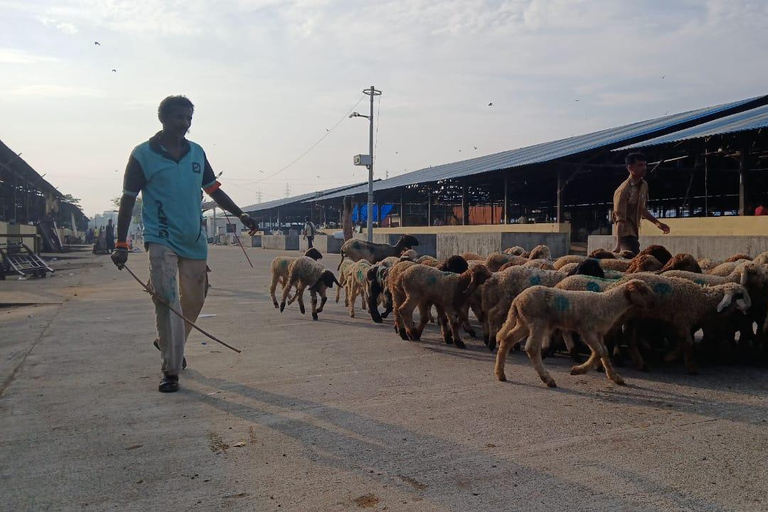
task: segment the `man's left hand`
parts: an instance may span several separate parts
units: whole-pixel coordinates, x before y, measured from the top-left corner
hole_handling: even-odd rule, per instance
[[[239,218],[245,227],[249,230],[249,234],[252,235],[260,228],[257,222],[247,214],[243,213]]]
[[[664,233],[662,234],[666,234],[670,233],[670,227],[666,224],[662,222],[658,222],[657,227]]]

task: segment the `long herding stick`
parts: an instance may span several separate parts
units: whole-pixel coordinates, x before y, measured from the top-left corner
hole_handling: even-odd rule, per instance
[[[239,238],[239,237],[235,231],[234,233],[233,233],[238,244],[241,248],[248,262],[253,269],[253,265]],[[222,210],[224,213],[228,223],[229,225],[230,221],[230,220],[226,211],[222,207]]]
[[[143,289],[159,302],[168,308],[172,312],[181,318],[192,327],[214,341],[238,353],[242,351],[233,347],[212,335],[196,325],[196,324],[174,309],[170,304],[151,289],[134,274],[124,263],[122,267],[126,269],[131,276],[141,285]]]

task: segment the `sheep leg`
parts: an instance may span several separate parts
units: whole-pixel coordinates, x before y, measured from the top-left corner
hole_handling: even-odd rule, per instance
[[[496,348],[497,340],[499,340],[500,330],[499,330],[501,326],[497,319],[506,318],[506,314],[509,310],[509,307],[505,310],[499,307],[494,307],[489,310],[487,315],[488,329],[488,348],[492,353]]]
[[[339,279],[340,283],[341,286],[338,286],[336,290],[336,293],[335,302],[339,304],[341,292],[341,288],[344,286],[343,279]]]
[[[327,289],[324,285],[318,292],[321,298],[321,302],[319,307],[317,310],[318,314],[324,310],[324,307],[328,299],[327,298],[327,292],[326,294]]]
[[[499,331],[499,346],[496,358],[495,369],[495,375],[499,381],[507,381],[504,370],[506,358],[512,346],[528,335],[528,329],[522,322],[518,322],[513,326],[508,327],[506,322],[502,327],[501,331]]]
[[[281,281],[281,276],[273,273],[269,291],[273,304],[275,308],[279,308],[279,305],[277,301],[276,294],[276,289],[279,281]]]
[[[608,355],[607,349],[600,336],[594,333],[580,333],[582,338],[592,351],[592,354],[587,362],[578,369],[584,368],[584,373],[590,370],[596,365],[598,358],[602,363],[606,373],[606,377],[618,385],[625,385],[623,378],[616,372]]]
[[[411,335],[411,339],[415,341],[419,341],[425,327],[427,323],[427,312],[430,306],[431,305],[420,302],[418,306],[419,312],[419,324],[414,330]]]
[[[288,303],[286,304],[291,305],[298,297],[299,294],[303,295],[305,287],[307,287],[302,283],[301,283],[296,287],[296,291],[293,297],[289,298]]]
[[[311,299],[312,313],[312,318],[315,322],[316,321],[318,320],[317,299],[317,293],[316,291],[311,289],[310,292]]]
[[[462,327],[469,336],[473,338],[477,337],[475,330],[473,329],[469,320],[469,313],[470,305],[468,300],[467,302],[462,308],[459,312],[459,318],[461,322]]]
[[[285,307],[286,303],[290,290],[293,285],[295,281],[290,280],[286,280],[285,285],[284,283],[283,288],[280,306],[280,312],[283,312]],[[303,314],[303,309],[302,312]]]
[[[365,285],[364,285],[360,287],[361,293],[360,293],[362,301],[362,309],[367,312],[367,306],[368,294]]]
[[[453,338],[454,343],[457,348],[463,349],[467,348],[460,336],[460,330],[462,323],[457,313],[450,309],[443,311],[444,321],[449,325]]]
[[[526,343],[525,350],[533,366],[540,378],[548,387],[553,388],[557,386],[554,380],[544,367],[541,355],[541,347],[550,334],[546,328],[534,328],[531,333]]]
[[[406,298],[402,292],[403,291],[395,290],[393,292],[393,311],[394,327],[396,332],[400,334],[401,338],[407,340],[404,330],[404,325],[402,317],[399,311],[400,307]]]
[[[392,311],[393,310],[392,297],[390,293],[385,291],[383,294],[383,303],[385,310],[381,315],[382,318],[387,318]]]
[[[416,340],[415,336],[419,336],[414,330],[413,318],[412,317],[413,311],[417,305],[417,301],[416,298],[409,294],[399,309],[399,312],[406,328],[400,332],[401,338],[408,340]]]
[[[349,311],[349,315],[351,318],[355,318],[355,301],[357,297],[357,291],[354,283],[351,279],[348,283],[347,288],[348,303]]]

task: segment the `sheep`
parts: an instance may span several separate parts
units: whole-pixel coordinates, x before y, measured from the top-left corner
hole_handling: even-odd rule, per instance
[[[590,292],[569,291],[537,286],[525,290],[513,301],[506,320],[499,332],[500,344],[496,358],[495,373],[498,380],[507,381],[504,369],[507,355],[512,346],[528,337],[525,350],[540,378],[549,387],[556,387],[556,383],[544,367],[541,358],[541,349],[548,341],[554,329],[560,329],[577,332],[591,349],[592,355],[585,363],[572,367],[571,374],[576,375],[587,373],[596,365],[599,359],[602,363],[608,378],[619,385],[625,385],[624,380],[614,369],[603,341],[604,336],[627,311],[633,308],[643,308],[653,304],[654,294],[649,286],[638,280],[632,280],[598,295]]]
[[[519,246],[514,246],[504,250],[503,253],[506,254],[520,256],[527,252],[525,249]]]
[[[616,259],[616,255],[613,253],[604,249],[600,248],[601,249],[596,249],[591,252],[588,257],[596,259]]]
[[[409,249],[399,254],[399,259],[402,260],[416,261],[419,257],[418,253],[414,250],[413,249]]]
[[[354,262],[350,260],[344,260],[339,267],[339,278],[340,286],[337,287],[336,297],[335,300],[337,304],[340,299],[340,295],[343,288],[345,295],[345,307],[349,305],[348,299],[348,295],[346,285],[346,278],[348,269]]]
[[[553,264],[556,270],[560,270],[562,266],[574,263],[578,264],[588,258],[578,255],[565,255],[555,260]]]
[[[723,262],[719,260],[715,260],[708,258],[704,258],[699,260],[698,259],[698,264],[704,273],[709,273],[710,270],[722,263]]]
[[[569,263],[562,265],[558,268],[555,269],[570,276],[570,272],[574,269],[577,268],[580,263],[572,262],[573,263]],[[583,260],[581,261],[585,261],[587,260]]]
[[[413,311],[418,305],[421,309],[424,304],[434,304],[440,317],[446,319],[442,323],[443,340],[447,343],[454,343],[457,348],[466,348],[459,334],[459,328],[464,319],[461,312],[475,289],[491,277],[491,273],[485,266],[481,265],[470,269],[461,274],[446,272],[424,266],[411,266],[401,273],[397,287],[404,293],[404,300],[400,300],[403,295],[393,296],[395,300],[394,307],[401,322],[398,326],[398,331],[403,339],[419,340],[427,319],[422,314],[418,326],[414,327],[412,316]]]
[[[483,318],[481,322],[483,326],[484,340],[490,351],[494,351],[496,347],[496,333],[503,323],[513,299],[526,288],[537,285],[553,286],[567,277],[564,273],[558,271],[544,270],[529,267],[515,266],[502,271],[494,273],[479,290],[481,309]]]
[[[565,273],[567,276],[578,275],[586,275],[601,278],[605,278],[605,273],[597,259],[589,258],[579,263],[572,269]]]
[[[649,254],[645,254],[643,255],[639,255],[631,260],[630,266],[626,269],[626,274],[630,274],[640,272],[652,272],[661,270],[664,266],[655,257]]]
[[[637,273],[628,277],[618,283],[626,282],[629,278],[642,280],[651,287],[656,295],[655,307],[633,311],[633,320],[658,320],[667,324],[678,338],[679,342],[676,350],[666,356],[668,363],[676,358],[680,351],[684,353],[686,370],[692,374],[697,372],[692,359],[693,340],[692,333],[716,313],[720,313],[734,302],[740,311],[745,312],[749,309],[751,302],[747,291],[741,284],[729,283],[708,287],[703,287],[685,279],[667,277],[650,273]],[[637,350],[636,340],[631,339],[628,344],[631,357],[640,370],[645,366],[642,357]]]
[[[745,254],[741,253],[738,253],[731,256],[724,260],[724,262],[734,262],[742,260],[746,260],[751,261],[752,259],[751,257]]]
[[[348,240],[341,246],[341,260],[337,270],[340,270],[341,264],[344,261],[345,257],[353,261],[364,259],[373,264],[378,262],[389,256],[399,256],[405,251],[419,245],[418,239],[410,235],[402,235],[398,242],[394,245],[376,243],[355,239]]]
[[[271,268],[272,280],[270,286],[269,292],[275,308],[279,307],[275,293],[278,281],[283,287],[288,277],[288,270],[290,265],[297,257],[279,256],[274,258],[271,264]],[[310,248],[305,252],[304,256],[309,257],[315,260],[319,260],[323,258],[322,254],[315,248]],[[296,298],[296,294],[289,301],[290,305]]]
[[[424,255],[415,260],[418,263],[430,266],[436,266],[439,264],[439,260],[431,256],[425,255]]]
[[[625,272],[631,264],[631,260],[615,259],[603,259],[599,261],[601,266],[604,270],[612,270],[621,272]]]
[[[385,287],[389,294],[392,298],[393,306],[394,327],[395,331],[399,333],[399,326],[402,325],[402,320],[400,319],[398,310],[394,306],[394,304],[401,304],[405,299],[405,293],[401,286],[401,282],[400,275],[412,266],[417,265],[417,263],[410,261],[404,261],[397,263],[390,268],[385,281]],[[423,312],[426,316],[426,311]]]
[[[518,256],[508,254],[496,253],[492,253],[485,261],[485,266],[492,272],[498,271],[505,265],[521,265],[527,263],[529,259]]]
[[[347,268],[345,283],[348,299],[349,317],[355,318],[355,302],[359,294],[362,299],[362,307],[365,311],[368,303],[367,296],[368,291],[366,274],[372,265],[366,260],[359,260]]]
[[[318,320],[318,314],[322,311],[327,300],[326,293],[326,288],[332,288],[334,284],[341,286],[334,274],[320,263],[309,257],[303,256],[293,261],[289,267],[289,275],[283,287],[282,299],[280,305],[280,313],[284,311],[287,297],[292,286],[297,285],[297,295],[301,313],[304,314],[303,292],[304,288],[309,287],[311,298],[313,320]],[[321,305],[317,309],[317,294],[320,294],[322,300]]]
[[[678,253],[666,263],[660,271],[662,273],[672,270],[684,270],[698,273],[702,273],[701,269],[696,259],[692,255],[685,253]]]
[[[672,254],[662,245],[654,244],[647,247],[639,252],[636,257],[647,255],[653,256],[655,258],[663,265],[665,265],[672,258]]]
[[[754,262],[763,265],[768,264],[768,251],[766,251],[756,256],[753,260]]]
[[[466,252],[459,255],[463,258],[468,261],[473,260],[485,260],[486,258],[476,253],[468,252]]]
[[[536,245],[530,252],[527,256],[529,260],[543,259],[547,260],[551,260],[551,252],[549,247],[545,245]]]
[[[522,266],[536,268],[544,270],[555,270],[555,268],[550,260],[546,259],[531,259],[526,263]]]

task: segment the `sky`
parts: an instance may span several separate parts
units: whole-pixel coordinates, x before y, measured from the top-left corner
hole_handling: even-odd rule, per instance
[[[121,195],[122,175],[131,149],[160,130],[156,107],[166,95],[185,94],[196,104],[189,139],[202,145],[225,190],[242,206],[318,190],[364,181],[368,170],[353,165],[353,154],[368,154],[368,119],[346,117],[352,110],[368,115],[371,103],[361,91],[373,85],[384,93],[374,101],[375,178],[384,178],[427,167],[768,93],[768,2],[744,0],[588,0],[426,0],[361,2],[357,0],[131,0],[0,0],[0,138],[62,192],[79,198],[87,216],[112,209],[112,199]]]

